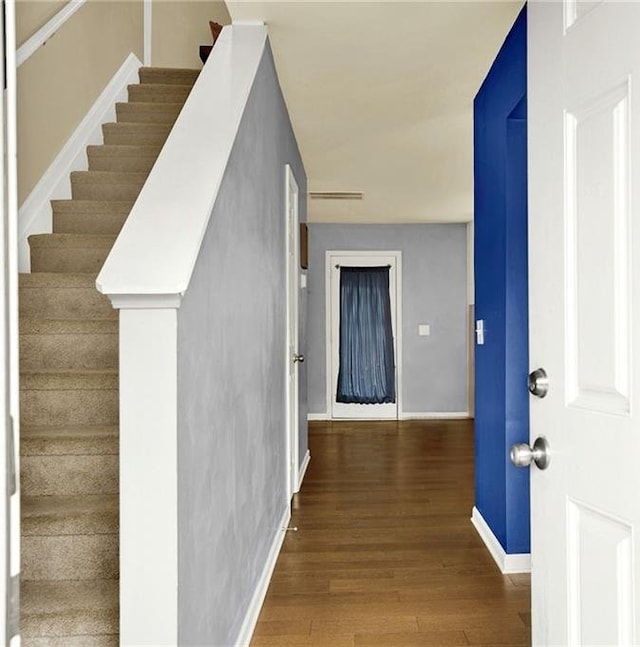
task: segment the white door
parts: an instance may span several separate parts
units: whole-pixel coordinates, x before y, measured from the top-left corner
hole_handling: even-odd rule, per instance
[[[399,303],[400,295],[400,252],[336,252],[328,251],[326,255],[327,272],[328,304],[327,312],[328,316],[327,328],[329,332],[327,347],[328,351],[327,374],[328,401],[331,405],[331,419],[397,419],[399,410],[398,401],[401,393],[400,382],[400,346],[398,332],[401,328],[399,323],[400,309]],[[370,404],[360,404],[337,402],[338,373],[340,368],[339,355],[340,307],[340,267],[374,267],[389,265],[389,290],[390,294],[392,329],[394,346],[396,399],[394,403]]]
[[[532,599],[533,645],[632,645],[640,641],[638,625],[640,598],[640,410],[640,114],[640,4],[633,2],[546,2],[534,0],[528,4],[528,39],[530,360],[533,368],[545,368],[550,386],[545,398],[531,398],[531,441],[543,435],[550,445],[550,464],[545,471],[531,467],[532,527]]]
[[[299,238],[298,205],[299,193],[297,184],[290,166],[286,164],[285,171],[286,218],[287,289],[287,342],[286,346],[287,386],[287,431],[289,460],[288,475],[288,489],[290,498],[299,489],[298,476],[299,410],[299,373],[298,369],[299,363],[305,359],[299,352],[298,315],[299,281]]]

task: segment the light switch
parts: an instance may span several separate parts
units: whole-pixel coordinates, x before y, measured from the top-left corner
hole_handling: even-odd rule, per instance
[[[430,334],[430,325],[428,324],[419,324],[418,328],[418,332],[419,336],[429,336]]]
[[[484,324],[484,319],[480,319],[476,321],[476,327],[475,331],[476,335],[476,341],[477,345],[484,345],[484,337],[485,333]]]
[[[301,273],[300,276],[300,287],[301,289],[305,289],[307,286],[307,277],[306,273]]]

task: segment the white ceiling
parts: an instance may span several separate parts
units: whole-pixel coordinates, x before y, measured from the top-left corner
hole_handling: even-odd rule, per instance
[[[308,191],[363,191],[363,201],[309,200],[309,222],[456,222],[473,220],[472,101],[523,3],[518,1],[478,2],[306,2],[257,2],[226,0],[232,20],[261,20],[267,23],[278,73],[308,176]]]

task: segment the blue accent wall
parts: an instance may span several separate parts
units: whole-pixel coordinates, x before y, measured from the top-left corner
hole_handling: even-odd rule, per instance
[[[475,381],[476,506],[508,554],[528,553],[530,549],[529,507],[529,470],[512,467],[509,458],[509,448],[515,442],[529,442],[528,348],[527,204],[526,51],[526,6],[514,24],[474,101],[474,179],[475,317],[484,320],[485,338],[483,346],[476,343]]]

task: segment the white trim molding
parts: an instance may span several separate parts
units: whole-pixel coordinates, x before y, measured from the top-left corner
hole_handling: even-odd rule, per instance
[[[399,420],[431,420],[462,419],[466,419],[470,418],[470,414],[466,411],[462,412],[458,411],[430,412],[404,412],[404,411],[399,414]]]
[[[506,552],[481,514],[478,509],[474,506],[472,511],[471,522],[474,526],[483,542],[496,563],[502,574],[528,573],[531,572],[531,557],[529,553],[509,554]]]
[[[144,0],[143,11],[143,57],[145,66],[151,66],[152,56],[152,0]]]
[[[71,0],[43,26],[21,45],[16,52],[16,66],[18,67],[23,63],[53,36],[62,26],[68,20],[86,3],[86,0]]]
[[[299,492],[301,488],[311,457],[308,449],[304,457],[301,465],[299,469],[298,480],[296,492]]]
[[[19,268],[21,272],[28,272],[30,268],[29,251],[27,237],[36,233],[50,233],[52,229],[52,217],[50,199],[67,199],[71,197],[71,190],[69,176],[72,171],[84,170],[88,168],[86,153],[87,144],[102,144],[101,127],[103,123],[116,120],[115,105],[117,101],[127,101],[127,85],[138,82],[138,70],[142,63],[132,52],[125,60],[41,178],[19,209],[18,216],[18,226]]]
[[[272,542],[263,570],[257,583],[239,632],[238,636],[234,643],[235,647],[248,647],[251,641],[262,607],[281,548],[284,541],[291,514],[290,507],[288,504],[274,536]]]
[[[326,412],[322,413],[308,413],[307,418],[308,421],[327,421],[331,419],[329,414]]]

